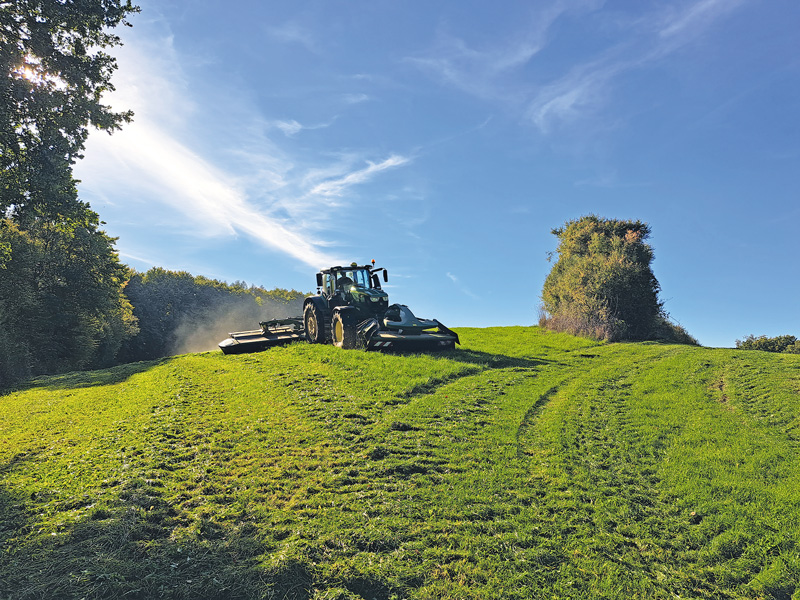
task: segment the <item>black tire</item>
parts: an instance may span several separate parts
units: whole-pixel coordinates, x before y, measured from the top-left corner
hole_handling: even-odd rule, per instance
[[[328,340],[326,321],[322,309],[313,302],[309,302],[304,309],[304,319],[305,335],[307,340],[312,343],[326,343]]]
[[[358,344],[355,317],[350,311],[336,311],[333,316],[332,327],[332,339],[334,345],[343,349],[356,349]]]

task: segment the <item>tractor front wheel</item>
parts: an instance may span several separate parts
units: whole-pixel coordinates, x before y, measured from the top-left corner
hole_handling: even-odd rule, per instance
[[[327,343],[324,317],[320,308],[313,303],[309,303],[305,306],[304,313],[304,319],[305,335],[307,340],[312,343]]]
[[[343,349],[355,349],[357,346],[357,331],[356,327],[355,316],[348,311],[335,311],[332,323],[332,337],[334,345]]]

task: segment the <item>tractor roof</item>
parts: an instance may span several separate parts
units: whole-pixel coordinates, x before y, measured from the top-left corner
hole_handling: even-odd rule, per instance
[[[363,269],[370,270],[374,269],[374,265],[358,265],[354,263],[354,264],[347,266],[334,266],[327,269],[321,270],[321,273],[328,273],[336,271],[346,270]]]

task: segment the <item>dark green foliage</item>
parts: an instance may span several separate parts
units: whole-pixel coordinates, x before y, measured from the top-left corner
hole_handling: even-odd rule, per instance
[[[73,221],[66,224],[39,223],[34,229],[23,230],[8,219],[0,221],[0,246],[8,250],[6,260],[0,263],[0,382],[7,383],[32,375],[111,365],[123,340],[136,332],[131,306],[122,294],[122,284],[129,274],[127,268],[120,263],[112,245],[114,241],[97,229],[96,215],[88,212],[84,221]]]
[[[682,340],[696,343],[688,334],[669,322],[658,298],[660,287],[650,267],[653,257],[652,247],[645,242],[651,233],[650,226],[640,221],[621,221],[590,215],[566,223],[563,227],[551,231],[559,238],[558,259],[545,282],[542,294],[544,313],[539,323],[552,329],[612,341],[622,339],[659,339]]]
[[[749,335],[743,340],[736,340],[736,348],[744,350],[758,350],[772,352],[780,352],[794,354],[800,354],[800,341],[794,335],[784,335],[770,338],[766,336],[759,336]]]
[[[101,50],[119,44],[119,38],[108,31],[125,21],[126,15],[139,10],[127,0],[13,0],[0,3],[0,271],[0,387],[28,375],[112,364],[122,340],[135,331],[130,305],[120,291],[128,272],[113,249],[114,240],[99,229],[99,216],[79,199],[71,166],[80,158],[91,126],[111,132],[130,119],[131,113],[115,113],[100,103],[103,92],[113,89],[109,81],[117,62]]]
[[[233,330],[257,329],[260,321],[272,318],[280,318],[302,314],[302,292],[278,289],[270,291],[240,283],[229,284],[184,272],[176,272],[154,267],[145,273],[133,275],[125,288],[125,294],[134,306],[134,314],[138,320],[139,334],[126,342],[119,356],[123,362],[145,360],[195,350],[205,350],[213,348]]]

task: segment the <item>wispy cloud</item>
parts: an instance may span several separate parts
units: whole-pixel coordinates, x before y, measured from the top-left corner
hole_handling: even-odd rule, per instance
[[[602,6],[602,2],[588,1],[578,3],[552,2],[533,16],[523,33],[509,36],[510,40],[499,46],[478,49],[459,38],[442,34],[433,50],[422,56],[408,58],[407,61],[445,84],[484,99],[524,107],[521,113],[543,133],[552,132],[558,125],[577,121],[606,107],[615,80],[630,70],[645,68],[703,35],[708,29],[748,0],[694,0],[654,12],[640,20],[613,44],[586,59],[567,66],[562,74],[548,80],[537,80],[522,70],[533,64],[554,36],[553,27],[559,18],[584,12],[595,12]]]
[[[268,35],[279,42],[300,44],[308,50],[314,53],[318,52],[316,39],[313,33],[305,27],[295,22],[288,22],[279,26],[267,27],[266,31]]]
[[[479,299],[479,296],[466,287],[461,281],[458,277],[450,272],[446,273],[447,278],[451,280],[454,285],[464,294],[469,297],[473,299]]]
[[[289,121],[275,121],[275,126],[282,131],[285,135],[290,136],[295,135],[304,129],[304,128],[299,122],[295,120]]]
[[[257,112],[248,116],[255,127],[242,127],[239,135],[230,134],[223,149],[195,124],[210,121],[207,114],[198,119],[197,108],[189,99],[192,95],[182,76],[169,35],[126,44],[120,57],[122,77],[116,82],[118,92],[111,98],[118,106],[136,110],[135,121],[113,136],[92,134],[86,158],[79,166],[78,176],[86,182],[85,191],[114,202],[115,196],[137,197],[150,221],[160,205],[182,215],[181,230],[183,235],[236,237],[243,234],[270,248],[286,254],[315,268],[341,262],[332,250],[330,241],[320,237],[320,222],[336,220],[330,212],[332,197],[344,203],[349,189],[380,175],[383,171],[407,164],[410,159],[396,154],[374,163],[353,153],[348,162],[314,164],[306,157],[295,157],[264,135],[252,137],[259,121],[292,136],[304,129],[324,127],[330,124],[304,126],[295,120],[265,121]],[[227,153],[238,158],[226,168],[218,158]],[[148,227],[166,227],[166,223],[149,223]]]
[[[602,103],[604,87],[613,77],[626,68],[625,63],[602,61],[574,68],[571,72],[555,82],[541,87],[530,101],[525,115],[544,133],[548,133],[553,123],[573,120],[596,108]]]
[[[628,71],[645,68],[692,42],[720,19],[740,5],[744,0],[702,0],[686,4],[680,9],[654,14],[644,20],[646,24],[652,24],[652,28],[646,27],[608,49],[597,58],[575,66],[566,75],[538,89],[529,103],[527,116],[542,132],[547,133],[559,124],[572,122],[594,113],[604,106],[614,80]]]
[[[342,100],[346,103],[344,104],[353,105],[358,104],[369,101],[371,99],[369,95],[362,93],[350,93],[342,95]]]
[[[661,38],[676,38],[684,36],[692,37],[711,25],[722,17],[738,8],[746,0],[703,0],[689,4],[686,8],[664,15],[658,33]]]
[[[347,189],[352,186],[363,183],[367,181],[382,171],[404,165],[410,162],[409,158],[397,155],[393,155],[379,163],[368,162],[368,166],[364,168],[350,172],[340,177],[324,181],[316,185],[310,190],[310,194],[323,197],[337,197],[342,196]]]
[[[235,177],[218,168],[183,144],[149,124],[140,122],[117,134],[112,138],[101,138],[92,150],[103,151],[105,165],[122,169],[139,181],[146,195],[182,213],[189,220],[184,222],[184,227],[190,224],[195,236],[234,236],[241,233],[248,235],[265,245],[286,253],[305,263],[315,267],[331,263],[334,258],[320,248],[321,244],[308,235],[277,219],[271,217],[250,202],[247,191]]]
[[[335,117],[328,122],[309,125],[304,125],[296,120],[277,120],[272,122],[272,125],[283,132],[288,137],[292,137],[305,130],[314,130],[323,129],[331,126],[335,122],[336,118]]]
[[[552,26],[563,14],[593,9],[599,4],[598,0],[579,0],[571,2],[556,0],[548,4],[540,3],[531,11],[530,15],[518,32],[505,35],[503,43],[487,45],[479,48],[456,36],[440,31],[438,39],[433,49],[422,55],[406,58],[407,62],[416,66],[442,82],[479,97],[490,99],[507,98],[510,93],[517,94],[516,90],[504,82],[504,76],[513,75],[532,61],[548,43]]]
[[[464,40],[442,33],[436,49],[427,56],[410,57],[405,60],[446,84],[451,85],[473,95],[486,98],[492,98],[498,95],[497,79],[506,73],[526,63],[540,50],[544,42],[542,30],[531,32],[523,38],[508,43],[502,47],[476,50],[468,46]]]

